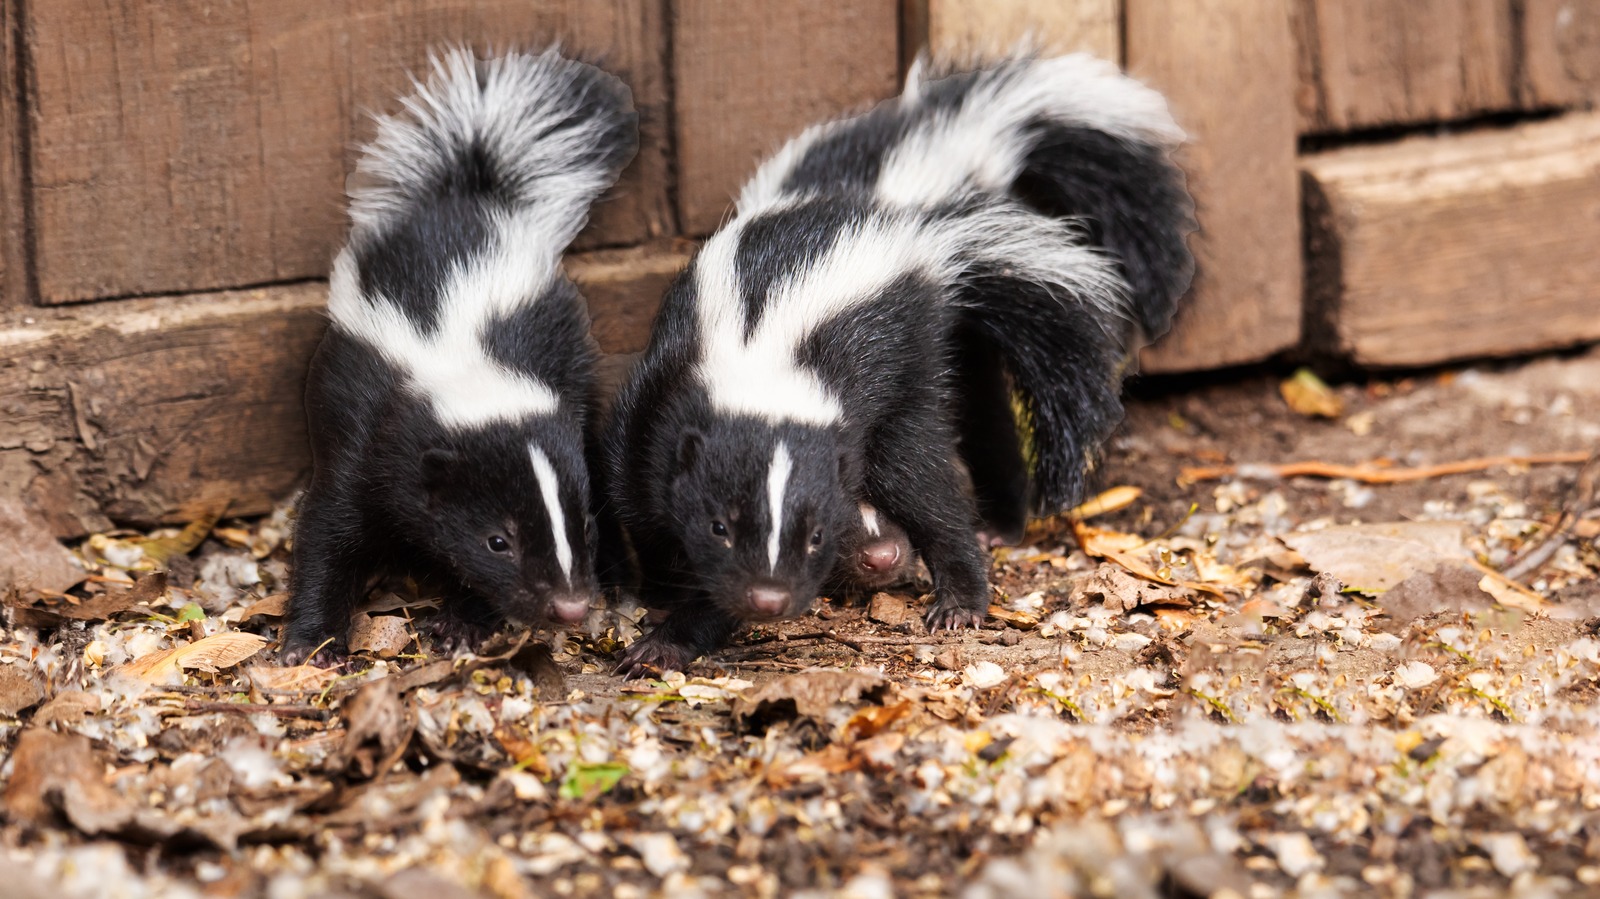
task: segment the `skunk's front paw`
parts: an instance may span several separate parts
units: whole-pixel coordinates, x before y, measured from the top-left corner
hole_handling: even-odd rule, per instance
[[[943,598],[935,601],[930,607],[925,617],[926,627],[931,634],[941,630],[975,629],[981,626],[987,616],[986,610],[973,609],[952,598]]]
[[[349,661],[349,650],[345,645],[336,641],[325,641],[321,643],[313,643],[289,637],[279,654],[279,660],[282,665],[289,667],[308,664],[324,668],[343,668]]]
[[[421,630],[428,637],[433,654],[446,658],[453,656],[459,650],[464,649],[475,652],[492,634],[495,628],[484,622],[470,619],[447,610],[434,615]]]
[[[699,655],[692,648],[673,641],[658,629],[642,637],[624,650],[615,672],[627,679],[633,679],[658,675],[671,670],[683,671]]]

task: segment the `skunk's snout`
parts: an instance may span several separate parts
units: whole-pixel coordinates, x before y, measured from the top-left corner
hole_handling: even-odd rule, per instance
[[[746,592],[746,603],[751,614],[756,617],[779,617],[785,614],[790,603],[791,594],[788,590],[771,585],[751,586]]]
[[[556,621],[571,624],[581,622],[588,613],[590,606],[590,601],[588,596],[581,594],[557,594],[552,596],[549,603],[550,617]]]
[[[884,539],[871,542],[862,548],[859,555],[859,563],[864,572],[880,574],[892,571],[900,564],[902,553],[899,543],[894,540]]]

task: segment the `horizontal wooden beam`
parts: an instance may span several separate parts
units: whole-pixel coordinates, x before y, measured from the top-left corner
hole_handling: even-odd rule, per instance
[[[1469,134],[1411,139],[1388,145],[1350,148],[1306,157],[1302,164],[1308,228],[1308,313],[1316,345],[1367,366],[1421,366],[1456,359],[1524,353],[1600,339],[1600,114],[1576,114],[1558,120]]]
[[[59,537],[70,537],[122,523],[143,525],[186,521],[218,501],[229,500],[231,514],[261,514],[289,495],[307,472],[309,461],[301,397],[306,367],[325,327],[326,284],[316,281],[263,289],[162,297],[0,313],[0,489],[0,496],[17,497]],[[669,281],[687,262],[687,246],[665,245],[571,256],[566,267],[589,301],[602,350],[611,353],[639,351],[646,344],[654,311]]]
[[[220,500],[231,500],[234,514],[261,513],[288,494],[307,465],[301,394],[306,365],[324,327],[325,284],[312,283],[261,290],[155,298],[7,315],[0,322],[0,414],[8,423],[0,437],[0,493],[18,496],[62,538],[100,529],[112,521],[140,524],[183,521]]]

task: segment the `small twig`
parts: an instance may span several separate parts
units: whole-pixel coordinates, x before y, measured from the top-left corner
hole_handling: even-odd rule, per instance
[[[198,712],[217,712],[243,714],[254,714],[263,713],[279,717],[306,718],[325,720],[329,713],[328,710],[307,704],[269,704],[235,703],[216,701],[189,700],[184,703],[185,711]]]
[[[1236,475],[1258,473],[1278,478],[1307,477],[1354,480],[1365,483],[1388,484],[1430,479],[1449,475],[1476,472],[1496,467],[1584,463],[1591,455],[1585,452],[1566,452],[1534,455],[1485,457],[1413,468],[1385,467],[1379,464],[1357,465],[1353,466],[1314,461],[1280,464],[1253,464],[1182,468],[1179,480],[1185,483],[1213,480]]]
[[[1565,543],[1564,538],[1596,499],[1596,487],[1600,477],[1600,448],[1588,457],[1579,473],[1567,498],[1557,522],[1537,541],[1503,569],[1502,575],[1516,581],[1539,570]]]

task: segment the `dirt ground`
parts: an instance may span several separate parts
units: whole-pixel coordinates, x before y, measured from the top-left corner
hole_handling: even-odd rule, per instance
[[[0,869],[9,896],[693,896],[1383,896],[1600,895],[1600,499],[1586,455],[1600,444],[1600,350],[1561,358],[1349,385],[1294,400],[1331,418],[1294,411],[1276,377],[1229,383],[1144,385],[1098,476],[1114,511],[1038,523],[1024,547],[995,550],[993,618],[982,631],[929,637],[920,623],[921,588],[820,604],[814,616],[746,633],[730,648],[657,680],[623,682],[608,674],[618,648],[639,634],[638,609],[598,609],[581,632],[502,638],[473,655],[439,660],[419,633],[437,603],[404,583],[377,590],[356,625],[357,655],[349,671],[276,667],[270,642],[281,618],[289,517],[202,523],[182,534],[103,534],[72,548],[96,576],[64,596],[20,587],[8,596],[0,664],[0,742],[6,751]],[[1446,474],[1428,467],[1474,458],[1551,456]],[[1269,468],[1292,461],[1363,467],[1289,477]]]

